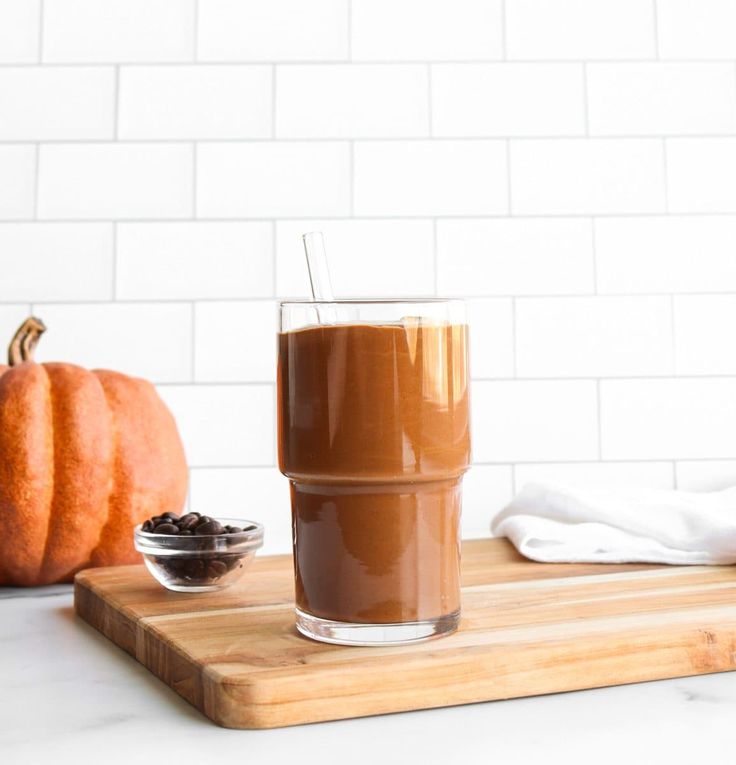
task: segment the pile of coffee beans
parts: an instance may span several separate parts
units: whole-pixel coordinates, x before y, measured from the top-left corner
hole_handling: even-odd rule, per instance
[[[142,525],[142,531],[151,533],[171,535],[189,536],[193,535],[200,536],[211,536],[215,535],[239,533],[245,530],[240,527],[220,524],[217,520],[197,512],[188,513],[180,517],[176,513],[167,512],[145,521]]]
[[[166,573],[172,579],[183,580],[192,585],[207,585],[215,583],[233,569],[242,567],[245,553],[221,551],[222,543],[228,546],[237,544],[239,540],[231,535],[256,528],[252,526],[242,528],[237,526],[225,525],[210,517],[196,512],[187,513],[181,516],[171,512],[167,512],[161,515],[153,516],[142,524],[141,531],[148,533],[190,538],[175,546],[177,550],[191,551],[191,555],[181,556],[155,556],[154,560]]]

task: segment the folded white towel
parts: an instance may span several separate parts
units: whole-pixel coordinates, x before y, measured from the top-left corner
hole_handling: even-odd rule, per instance
[[[546,484],[527,484],[493,521],[491,529],[496,536],[507,536],[523,556],[542,562],[590,562],[605,563],[646,562],[676,564],[736,564],[736,488],[710,493],[639,489],[617,490],[570,487]]]

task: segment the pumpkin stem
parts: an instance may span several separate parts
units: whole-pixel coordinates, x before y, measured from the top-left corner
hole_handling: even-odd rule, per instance
[[[8,364],[12,367],[26,361],[32,361],[35,348],[46,327],[43,321],[35,317],[28,317],[23,323],[16,332],[10,344],[8,351]]]

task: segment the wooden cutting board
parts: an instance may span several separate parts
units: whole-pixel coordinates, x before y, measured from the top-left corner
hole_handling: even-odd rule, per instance
[[[232,728],[267,728],[716,672],[736,669],[736,567],[682,567],[574,564],[537,564],[522,558],[505,540],[465,541],[463,549],[463,616],[460,630],[450,637],[403,647],[360,648],[325,645],[300,636],[294,628],[292,567],[290,555],[258,558],[239,584],[220,593],[183,595],[166,591],[140,566],[88,570],[76,575],[75,606],[77,613],[217,723]]]

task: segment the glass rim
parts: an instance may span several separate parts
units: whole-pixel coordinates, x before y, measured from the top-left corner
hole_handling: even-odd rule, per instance
[[[310,299],[292,299],[279,301],[279,307],[294,305],[295,306],[306,306],[313,305],[317,306],[336,305],[371,305],[420,304],[441,304],[456,303],[465,304],[466,301],[461,298],[423,297],[415,297],[411,298],[363,298],[335,299],[326,301]]]

